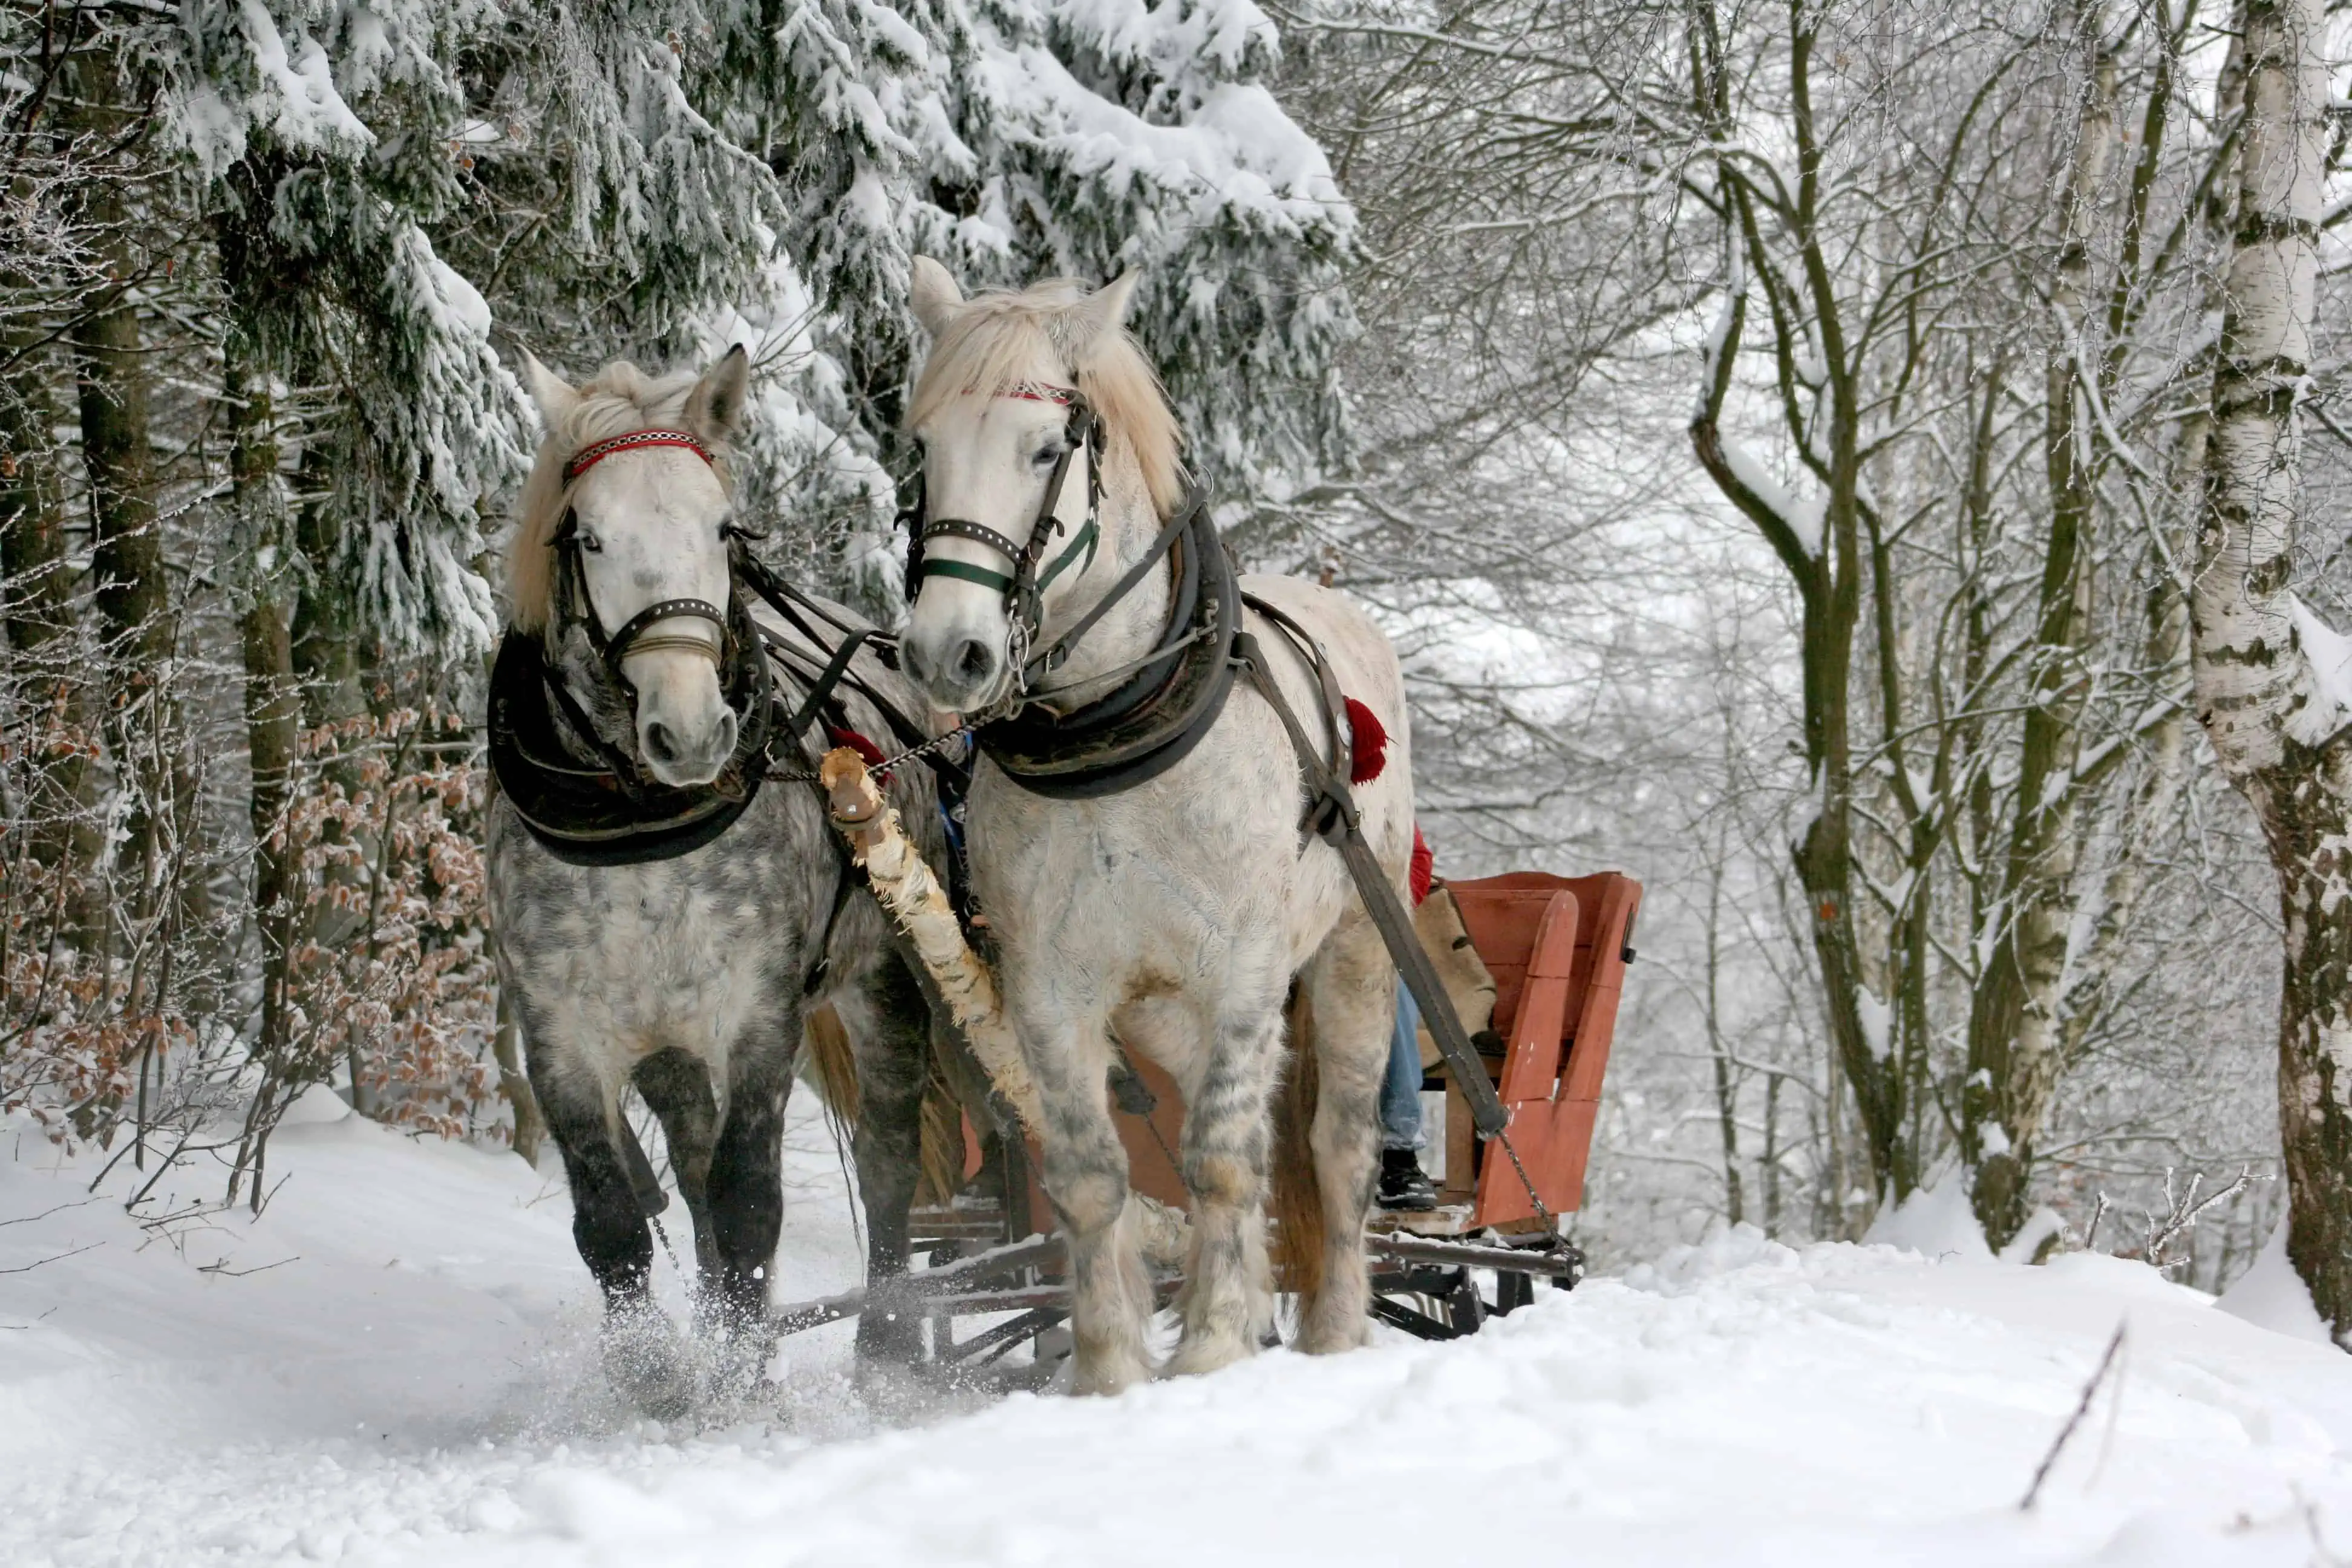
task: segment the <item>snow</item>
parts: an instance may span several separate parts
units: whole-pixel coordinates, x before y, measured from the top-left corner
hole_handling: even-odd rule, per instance
[[[2309,747],[2324,744],[2346,723],[2352,721],[2352,638],[2336,631],[2291,593],[2286,599],[2300,647],[2311,674],[2314,700],[2288,715],[2285,726],[2294,739]]]
[[[562,1189],[508,1154],[407,1141],[325,1105],[273,1144],[272,1170],[288,1178],[264,1215],[145,1232],[27,1133],[0,1170],[0,1222],[1,1255],[0,1315],[0,1563],[631,1564],[1407,1563],[1484,1560],[1657,1564],[2304,1564],[2352,1545],[2352,1359],[2250,1322],[2131,1262],[2074,1254],[2042,1268],[1870,1246],[1781,1247],[1745,1226],[1538,1304],[1466,1341],[1430,1346],[1386,1334],[1372,1350],[1319,1361],[1275,1352],[1209,1378],[1150,1384],[1112,1400],[861,1394],[838,1328],[789,1342],[769,1399],[668,1431],[616,1409],[594,1369],[592,1289],[572,1250]],[[856,1272],[839,1180],[805,1101],[793,1120],[783,1289],[795,1295],[837,1288]],[[2127,1352],[2028,1515],[2016,1506],[2118,1322],[2128,1322]],[[1956,1189],[1943,1184],[1905,1208],[1915,1246]]]
[[[2295,1273],[2286,1253],[2287,1221],[2283,1217],[2252,1268],[2222,1294],[2217,1303],[2219,1310],[2273,1331],[2321,1346],[2333,1343],[2328,1328],[2316,1310],[2306,1286]]]
[[[1864,1037],[1864,1043],[1874,1060],[1885,1061],[1891,1050],[1892,1010],[1890,1005],[1879,998],[1864,986],[1857,986],[1855,994],[1857,1016]]]
[[[1955,1165],[1937,1180],[1916,1190],[1899,1204],[1884,1205],[1865,1236],[1868,1243],[1908,1249],[1932,1260],[1951,1259],[1984,1261],[1991,1255],[1970,1206],[1966,1173]]]
[[[1819,555],[1822,546],[1824,499],[1797,497],[1738,443],[1726,437],[1721,441],[1721,450],[1735,477],[1790,529],[1803,551],[1810,555]]]
[[[290,49],[262,0],[244,0],[239,13],[254,66],[262,84],[257,109],[275,99],[274,130],[289,143],[302,147],[332,147],[347,152],[373,144],[375,136],[344,101],[334,82],[331,64],[317,41],[302,37]]]

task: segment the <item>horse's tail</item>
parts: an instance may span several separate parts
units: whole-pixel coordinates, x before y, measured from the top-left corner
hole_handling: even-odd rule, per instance
[[[965,1150],[962,1106],[936,1061],[920,1101],[919,1124],[918,1203],[949,1204],[963,1184]]]
[[[1273,1250],[1279,1289],[1297,1293],[1305,1302],[1319,1295],[1322,1287],[1327,1243],[1325,1210],[1310,1139],[1320,1086],[1312,1007],[1302,986],[1294,985],[1287,1009],[1289,1067],[1275,1101],[1271,1209],[1275,1226]]]
[[[829,1004],[811,1009],[803,1026],[806,1079],[815,1089],[839,1140],[855,1131],[861,1110],[860,1088],[853,1046],[840,1017]]]

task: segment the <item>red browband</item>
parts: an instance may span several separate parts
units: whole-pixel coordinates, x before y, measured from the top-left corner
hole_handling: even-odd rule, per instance
[[[1077,402],[1079,395],[1075,388],[1067,388],[1033,383],[1021,383],[1001,395],[1007,397],[1025,400],[1048,402],[1066,406]]]
[[[699,437],[682,430],[651,428],[633,431],[588,445],[578,451],[566,462],[562,475],[567,487],[595,464],[617,453],[654,447],[682,447],[692,451],[707,463],[712,462],[712,455]]]

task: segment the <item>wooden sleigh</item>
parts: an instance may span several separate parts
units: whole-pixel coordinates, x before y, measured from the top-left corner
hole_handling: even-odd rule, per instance
[[[1453,1339],[1532,1301],[1538,1279],[1569,1289],[1581,1274],[1581,1257],[1552,1237],[1528,1196],[1529,1184],[1555,1218],[1580,1207],[1642,887],[1615,871],[1574,878],[1520,872],[1437,885],[1414,922],[1509,1117],[1507,1131],[1529,1180],[1523,1184],[1496,1142],[1478,1137],[1462,1089],[1423,1031],[1424,1089],[1446,1095],[1441,1206],[1423,1215],[1376,1211],[1366,1234],[1377,1319],[1426,1339]],[[898,1280],[780,1310],[776,1325],[788,1333],[877,1309],[915,1314],[923,1321],[931,1361],[1027,1384],[1048,1380],[1066,1352],[1065,1256],[1036,1173],[1037,1152],[1018,1138],[982,1140],[968,1115],[962,1119],[962,1192],[948,1201],[919,1205],[911,1217],[912,1250],[929,1263]],[[1188,1204],[1179,1165],[1184,1108],[1175,1082],[1154,1064],[1139,1057],[1115,1067],[1108,1088],[1135,1192],[1179,1212]],[[1165,1268],[1157,1275],[1161,1304],[1172,1298],[1181,1278]],[[1023,1345],[1034,1351],[1025,1365],[1008,1360]],[[992,1320],[964,1333],[961,1323]]]

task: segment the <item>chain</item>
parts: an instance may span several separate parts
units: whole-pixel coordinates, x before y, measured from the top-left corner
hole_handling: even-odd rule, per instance
[[[968,737],[971,731],[971,725],[947,731],[926,742],[867,765],[869,773],[881,773],[905,763],[923,758],[941,750],[950,742]],[[769,779],[789,783],[812,783],[820,781],[820,773],[814,770],[803,772],[783,772],[772,770],[765,774]]]
[[[1507,1129],[1496,1132],[1494,1141],[1499,1144],[1509,1160],[1538,1218],[1551,1236],[1564,1241],[1557,1221],[1549,1210],[1508,1136]]]

